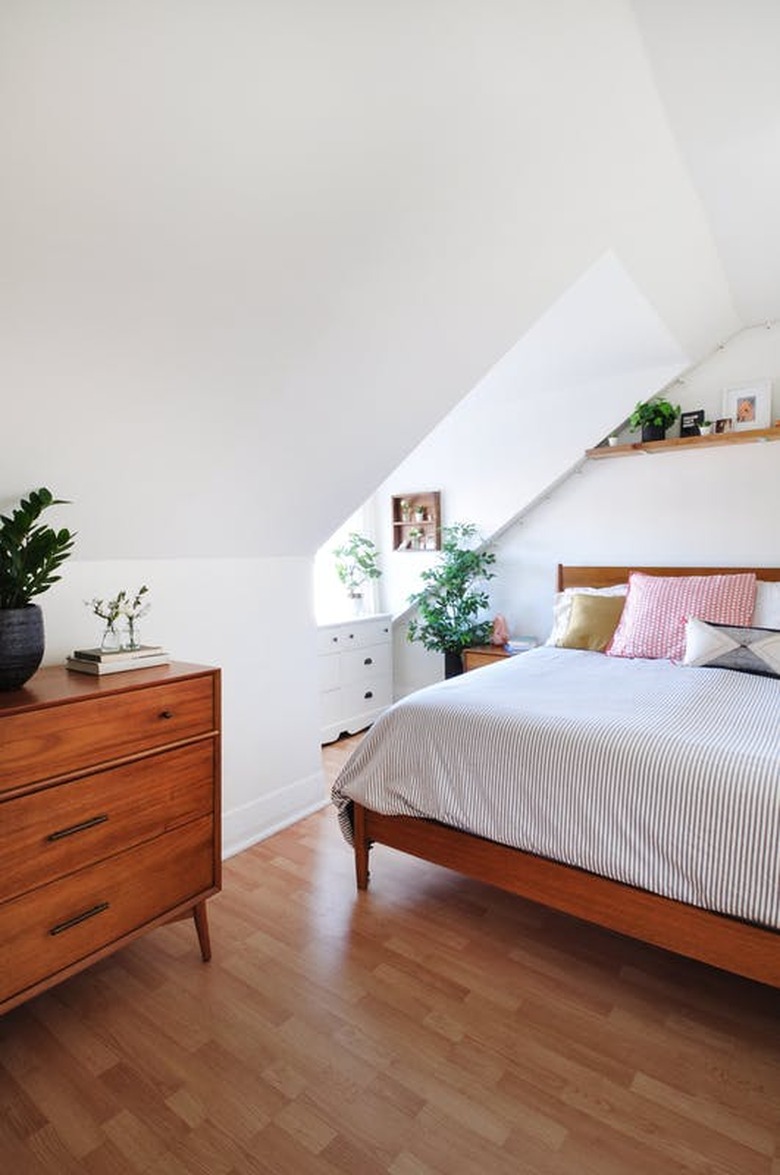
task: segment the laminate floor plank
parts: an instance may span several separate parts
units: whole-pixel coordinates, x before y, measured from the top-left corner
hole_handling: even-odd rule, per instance
[[[511,1175],[780,1175],[780,993],[571,919],[388,849],[374,849],[369,892],[356,893],[352,856],[328,807],[224,863],[224,891],[209,903],[213,958],[203,965],[191,923],[166,926],[0,1018],[0,1170],[13,1175]],[[330,782],[360,737],[323,748],[324,776]]]

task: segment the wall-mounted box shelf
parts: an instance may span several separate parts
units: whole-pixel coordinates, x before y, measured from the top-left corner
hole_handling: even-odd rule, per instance
[[[394,550],[401,551],[427,550],[428,551],[441,550],[441,512],[439,491],[419,491],[413,493],[394,495],[392,499],[392,545]]]
[[[700,436],[684,437],[643,443],[639,442],[613,446],[605,445],[586,450],[586,457],[597,459],[621,457],[636,455],[650,455],[690,448],[700,448],[776,441],[780,441],[780,425],[766,429],[734,430],[723,433]]]

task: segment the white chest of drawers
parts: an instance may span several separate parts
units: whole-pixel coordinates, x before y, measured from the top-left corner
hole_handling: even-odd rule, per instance
[[[390,614],[379,614],[318,627],[318,660],[321,718],[321,743],[328,743],[338,738],[341,733],[356,733],[372,723],[392,702],[392,627]]]

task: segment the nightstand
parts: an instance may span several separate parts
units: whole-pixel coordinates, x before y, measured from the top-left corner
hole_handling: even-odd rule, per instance
[[[493,645],[467,647],[463,653],[463,664],[465,673],[510,656],[503,646]]]

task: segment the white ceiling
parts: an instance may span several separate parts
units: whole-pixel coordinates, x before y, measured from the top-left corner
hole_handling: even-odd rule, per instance
[[[780,51],[780,2],[774,0],[635,0],[631,0],[668,119],[705,210],[740,316],[747,325],[780,318],[780,71],[777,64]]]

